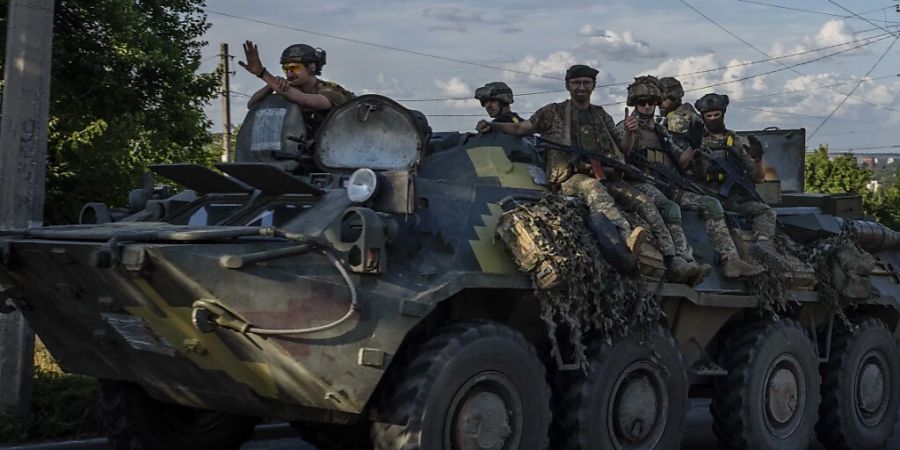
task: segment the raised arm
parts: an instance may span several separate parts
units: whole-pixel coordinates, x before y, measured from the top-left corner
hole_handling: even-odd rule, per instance
[[[527,136],[535,133],[535,128],[533,124],[530,120],[526,120],[515,123],[493,123],[482,120],[476,124],[476,130],[481,134],[496,130],[503,133],[518,136]]]

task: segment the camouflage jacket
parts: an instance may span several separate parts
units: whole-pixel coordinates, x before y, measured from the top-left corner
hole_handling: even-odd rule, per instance
[[[699,148],[702,143],[702,139],[705,131],[703,121],[701,117],[694,107],[688,103],[683,103],[677,108],[667,114],[663,120],[663,125],[671,134],[676,144],[683,149],[692,148]]]
[[[337,83],[329,81],[324,81],[320,80],[316,87],[316,94],[322,95],[331,102],[332,108],[325,110],[308,110],[303,112],[303,117],[307,127],[307,135],[309,139],[315,138],[318,128],[333,108],[339,106],[356,97],[354,93],[346,89]]]
[[[582,136],[590,136],[590,142],[583,142],[586,151],[594,151],[624,161],[623,155],[620,150],[624,135],[617,130],[613,118],[600,106],[591,104],[590,109],[591,124],[578,124],[577,132],[582,132]],[[528,119],[534,127],[535,132],[540,134],[546,139],[567,146],[572,145],[573,108],[570,99],[562,102],[549,104],[539,109]],[[570,155],[562,152],[550,150],[546,159],[546,170],[548,178],[551,183],[562,183],[574,174],[569,164]]]

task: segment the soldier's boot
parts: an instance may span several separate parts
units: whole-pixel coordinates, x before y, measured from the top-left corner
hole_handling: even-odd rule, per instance
[[[590,223],[604,258],[621,273],[626,274],[634,274],[638,269],[638,265],[636,260],[632,255],[632,251],[630,247],[626,245],[625,239],[621,236],[619,230],[613,222],[602,213],[594,213],[590,215]]]
[[[748,277],[760,274],[764,271],[764,267],[743,261],[736,253],[728,257],[727,257],[723,266],[723,275],[727,278],[739,278]]]
[[[687,262],[684,258],[677,256],[672,257],[666,257],[666,265],[670,280],[674,282],[691,284],[700,274],[701,268],[697,263]]]
[[[712,270],[712,265],[705,263],[698,263],[695,261],[689,261],[699,265],[699,271],[697,276],[688,282],[691,286],[695,286],[701,283],[705,278],[709,276]]]

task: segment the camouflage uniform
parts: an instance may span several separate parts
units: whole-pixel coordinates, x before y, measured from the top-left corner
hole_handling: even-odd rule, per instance
[[[713,248],[723,260],[738,257],[737,249],[728,230],[724,217],[724,210],[719,200],[711,196],[685,191],[678,191],[674,198],[682,208],[699,213],[705,224]],[[682,156],[679,151],[690,148],[700,148],[703,143],[704,127],[702,119],[693,106],[687,103],[681,103],[674,111],[668,112],[662,122],[663,131],[670,135],[675,147],[680,149],[675,158]]]
[[[574,143],[589,151],[593,151],[621,160],[622,156],[618,146],[622,139],[622,135],[616,133],[612,118],[599,106],[593,105],[585,112],[578,112],[569,99],[563,102],[550,104],[541,108],[528,119],[532,124],[536,133],[542,134],[545,139],[568,146]],[[592,213],[601,213],[608,217],[626,237],[632,228],[618,208],[607,189],[608,185],[587,174],[588,170],[582,166],[575,167],[569,164],[569,155],[561,151],[549,150],[546,160],[546,170],[549,181],[560,185],[562,193],[584,199]]]
[[[632,152],[637,152],[652,163],[673,167],[683,149],[675,145],[670,135],[662,126],[655,123],[651,120],[640,120],[635,143]],[[647,196],[658,209],[668,231],[674,247],[674,253],[688,261],[694,261],[693,253],[683,231],[681,209],[677,203],[669,198],[653,184],[645,182],[637,182],[632,185]],[[620,122],[616,127],[619,132],[624,133],[624,122]],[[677,200],[680,196],[673,196]]]
[[[681,103],[674,111],[668,112],[662,122],[663,125],[671,135],[675,144],[683,149],[694,148],[699,148],[702,144],[702,140],[704,133],[704,125],[701,117],[694,107],[687,103]]]
[[[753,230],[759,237],[770,238],[775,234],[776,229],[777,213],[767,204],[749,199],[737,189],[733,189],[724,202],[725,209],[736,213],[743,217],[751,220]],[[731,130],[726,130],[725,138],[716,138],[706,132],[701,143],[706,149],[716,155],[723,153],[733,158],[737,158],[740,165],[748,174],[754,173],[756,164],[753,158],[748,154],[749,144],[745,139],[737,135]],[[718,191],[719,186],[724,179],[724,174],[715,171],[705,159],[695,158],[691,167],[692,172],[700,181],[708,184],[713,191]]]
[[[584,198],[592,212],[603,212],[626,236],[632,228],[618,208],[616,202],[625,208],[638,214],[647,222],[660,250],[664,257],[672,257],[677,255],[676,247],[666,225],[665,221],[649,196],[631,184],[621,179],[601,181],[589,175],[590,167],[586,165],[573,166],[569,163],[570,155],[559,151],[550,151],[547,158],[547,173],[551,182],[561,183],[561,189],[564,194]],[[573,144],[588,151],[597,152],[624,162],[624,157],[619,148],[624,138],[624,133],[616,127],[612,118],[601,106],[591,105],[589,109],[581,111],[571,105],[571,101],[567,101],[548,105],[540,109],[530,119],[537,133],[542,133],[546,139],[568,146]]]

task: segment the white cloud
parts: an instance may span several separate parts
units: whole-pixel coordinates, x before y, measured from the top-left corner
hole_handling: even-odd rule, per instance
[[[474,89],[466,82],[461,78],[455,76],[445,81],[439,79],[435,80],[435,86],[438,88],[440,96],[451,98],[465,98],[465,100],[447,100],[445,104],[458,108],[463,108],[480,107],[480,103],[474,98]]]
[[[619,32],[597,28],[592,25],[583,25],[576,35],[586,40],[577,48],[588,55],[601,55],[607,59],[622,61],[663,57],[667,54],[664,50],[652,47],[648,42],[637,39],[631,31]]]
[[[752,66],[740,65],[747,61],[735,59],[725,62],[718,59],[714,53],[666,60],[654,69],[646,72],[660,77],[675,76],[681,81],[686,91],[687,98],[697,98],[709,92],[715,92],[728,95],[733,100],[739,100],[748,92],[759,92],[768,88],[764,77],[757,77],[738,82],[731,82],[749,75],[748,68]],[[722,70],[712,70],[727,66],[733,66]]]
[[[858,35],[853,28],[842,20],[830,20],[824,24],[814,36],[803,36],[797,43],[787,44],[778,42],[773,45],[768,53],[774,57],[781,57],[788,55],[806,52],[816,49],[828,47],[828,48],[817,52],[800,55],[788,58],[782,58],[781,61],[787,63],[795,63],[799,61],[808,60],[838,52],[844,52],[834,56],[858,55],[870,52],[867,47],[853,48],[865,43],[852,41],[867,39]]]

